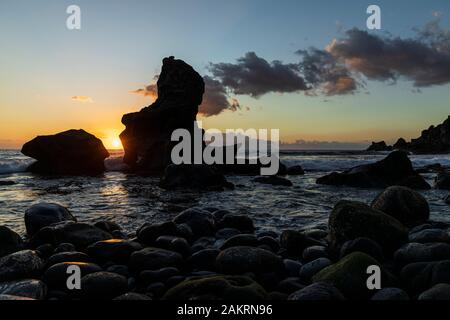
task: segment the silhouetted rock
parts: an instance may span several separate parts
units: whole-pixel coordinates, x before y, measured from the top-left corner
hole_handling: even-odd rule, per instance
[[[450,195],[448,195],[445,200],[445,203],[449,205],[450,205]]]
[[[258,177],[252,180],[255,182],[257,182],[263,184],[267,184],[281,186],[291,186],[293,185],[291,181],[285,178],[280,177],[276,176],[261,176],[263,177]]]
[[[305,173],[304,169],[299,165],[296,165],[288,167],[286,171],[287,175],[304,175]]]
[[[122,117],[122,122],[126,127],[120,136],[125,151],[124,162],[134,170],[151,173],[161,173],[165,167],[171,163],[171,151],[176,142],[171,141],[172,132],[179,128],[188,129],[192,134],[194,127],[194,123],[204,91],[204,82],[202,77],[190,66],[183,61],[170,57],[163,59],[163,66],[157,82],[158,90],[158,97],[154,103],[138,112],[126,114]]]
[[[233,184],[228,182],[224,176],[216,167],[208,165],[199,165],[183,164],[179,165],[169,164],[166,168],[160,182],[161,187],[168,190],[181,189],[212,190],[221,190],[224,188],[234,188]]]
[[[412,164],[405,152],[401,151],[394,151],[385,158],[377,162],[370,164],[358,166],[341,173],[335,172],[317,179],[317,184],[370,188],[383,188],[394,185],[406,186],[415,189],[430,189],[429,184],[418,173],[414,171]]]
[[[46,174],[90,175],[100,174],[105,171],[104,161],[109,155],[103,144],[99,139],[83,130],[70,130],[53,135],[45,136],[39,136],[23,145],[22,150],[22,154],[38,160],[29,166],[28,170],[32,172]]]
[[[396,150],[407,150],[409,146],[409,145],[404,138],[399,138],[395,144],[393,145],[393,149]]]
[[[367,151],[391,151],[392,149],[392,147],[387,145],[385,141],[382,141],[378,142],[372,142],[372,143],[367,149]]]
[[[61,222],[66,221],[72,221],[76,222],[76,218],[70,213],[68,209],[60,205],[51,203],[40,203],[32,206],[26,210],[24,220],[25,218],[25,224],[28,236],[32,237],[36,233],[41,229],[52,224]]]
[[[0,282],[5,281],[23,279],[31,279],[35,277],[39,277],[41,272],[44,267],[44,262],[38,255],[35,251],[27,250],[22,250],[24,251],[19,251],[0,258]]]
[[[426,130],[422,131],[421,136],[416,139],[412,139],[408,149],[416,153],[445,153],[450,152],[450,115],[443,123],[436,126],[432,125]]]
[[[371,205],[373,208],[381,211],[395,218],[405,225],[405,226],[412,227],[423,224],[428,221],[430,213],[428,202],[420,193],[406,187],[397,186],[393,186],[386,189],[374,199]]]
[[[450,190],[450,173],[446,172],[440,172],[435,179],[435,187],[438,189]]]
[[[16,233],[5,226],[0,226],[0,258],[6,255],[19,251],[23,248],[23,242],[20,236]]]

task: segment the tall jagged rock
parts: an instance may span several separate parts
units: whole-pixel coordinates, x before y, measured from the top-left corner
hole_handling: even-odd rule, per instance
[[[158,97],[154,103],[138,112],[126,114],[122,117],[122,122],[126,127],[120,136],[125,151],[124,162],[136,171],[148,173],[161,173],[167,165],[171,163],[171,151],[176,142],[171,141],[172,132],[176,129],[183,128],[193,132],[198,108],[201,103],[205,87],[203,79],[190,65],[173,57],[163,58],[163,66],[157,83],[158,91]]]
[[[409,150],[418,153],[446,153],[450,152],[450,115],[443,123],[436,126],[431,126],[426,130],[422,131],[421,136],[416,139],[412,139],[409,145]]]

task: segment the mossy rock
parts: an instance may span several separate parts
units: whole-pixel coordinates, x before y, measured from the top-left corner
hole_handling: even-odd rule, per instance
[[[366,254],[361,252],[354,252],[340,260],[340,261],[322,270],[312,278],[314,283],[319,282],[326,282],[330,283],[340,290],[347,299],[368,299],[374,292],[373,290],[369,290],[367,286],[367,280],[373,273],[367,273],[368,267],[373,265],[380,266],[381,272],[381,287],[390,287],[395,285],[397,281],[391,274],[382,268],[378,261]]]
[[[221,300],[244,301],[250,301],[265,300],[268,296],[265,290],[258,284],[249,278],[242,276],[212,276],[214,277],[186,280],[182,282],[168,291],[163,298],[163,300],[176,300],[180,301],[195,300]]]

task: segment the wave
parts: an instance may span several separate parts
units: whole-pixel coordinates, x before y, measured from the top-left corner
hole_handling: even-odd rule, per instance
[[[14,173],[25,172],[29,165],[35,161],[32,159],[9,159],[7,160],[0,160],[0,174],[10,174]]]
[[[110,157],[104,160],[106,171],[125,171],[129,169],[129,168],[123,161],[123,157],[122,155],[116,156],[118,155]]]

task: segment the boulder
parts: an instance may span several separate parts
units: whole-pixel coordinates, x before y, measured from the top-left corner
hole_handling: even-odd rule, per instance
[[[231,237],[228,239],[221,245],[220,250],[224,250],[231,247],[242,246],[257,247],[260,243],[254,234],[238,234],[238,235]]]
[[[219,250],[215,249],[205,249],[197,252],[191,255],[187,260],[187,265],[193,270],[204,271],[208,270],[210,271],[214,271],[215,269],[215,261],[220,252]]]
[[[382,288],[382,289],[378,291],[372,296],[371,300],[378,301],[405,301],[410,300],[410,299],[407,293],[403,290],[399,288]]]
[[[217,225],[217,229],[230,228],[238,229],[240,231],[244,233],[253,233],[255,229],[252,219],[246,215],[229,214],[225,214],[218,222]]]
[[[83,130],[70,130],[53,135],[45,136],[39,136],[23,145],[21,152],[25,155],[38,160],[29,166],[28,170],[32,172],[44,174],[92,175],[100,174],[105,171],[104,161],[109,155],[101,140]]]
[[[392,150],[392,146],[388,146],[385,141],[382,141],[378,142],[372,142],[370,146],[365,150],[367,151],[390,151]]]
[[[46,296],[47,291],[47,287],[45,283],[39,280],[28,279],[26,280],[21,280],[9,282],[0,283],[0,295],[10,295],[17,296],[34,299],[35,300],[44,300]]]
[[[424,243],[437,242],[441,242],[450,243],[450,237],[446,230],[438,229],[425,229],[412,233],[412,231],[409,235],[409,242]]]
[[[93,258],[97,261],[101,263],[108,262],[112,262],[120,264],[127,264],[132,253],[142,249],[142,245],[136,242],[118,239],[111,239],[107,240],[99,241],[91,245],[87,248],[87,252],[89,256]]]
[[[277,273],[284,273],[284,266],[283,261],[280,257],[269,251],[263,249],[245,246],[238,246],[226,249],[219,254],[216,259],[216,266],[219,272],[226,274],[244,274],[247,272],[251,272],[257,274],[268,273],[272,272]]]
[[[268,296],[265,290],[258,284],[249,278],[240,276],[216,276],[214,277],[186,280],[182,282],[168,291],[163,298],[165,300],[187,301],[190,300],[205,300],[210,301],[214,300],[237,301],[257,301],[266,300]]]
[[[418,300],[442,300],[446,301],[450,300],[450,284],[438,284],[436,285],[430,289],[422,293],[418,298]]]
[[[413,227],[424,223],[428,221],[430,214],[429,206],[427,200],[419,193],[409,188],[400,186],[393,186],[387,188],[376,197],[371,204],[372,208],[379,210],[396,219],[406,226]]]
[[[323,282],[318,282],[310,285],[302,289],[291,294],[288,298],[288,300],[299,301],[341,301],[345,300],[344,296],[341,293],[336,287],[329,283]]]
[[[38,255],[35,251],[29,250],[23,250],[5,256],[0,259],[0,281],[7,281],[21,279],[30,279],[34,278],[39,277],[44,267],[44,262]]]
[[[445,260],[450,259],[450,245],[445,243],[408,243],[396,251],[394,255],[394,259],[399,263],[403,264],[407,264],[415,262],[429,262],[434,261]]]
[[[179,253],[163,249],[148,247],[141,250],[132,253],[130,259],[129,266],[131,270],[139,272],[145,270],[155,270],[160,269],[166,267],[173,267],[178,268],[182,265],[183,261],[182,257]]]
[[[160,186],[165,189],[169,190],[182,189],[207,190],[223,190],[224,188],[228,188],[232,189],[234,186],[226,180],[225,176],[215,167],[213,166],[202,164],[182,164],[178,165],[170,164],[165,168],[164,173],[160,181]]]
[[[354,252],[362,252],[372,257],[378,261],[384,261],[383,250],[379,244],[372,240],[368,238],[361,237],[353,240],[346,241],[342,246],[340,252],[340,259]]]
[[[56,265],[54,264],[65,262],[91,262],[92,258],[87,255],[87,254],[80,252],[72,251],[74,252],[60,252],[53,255],[48,258],[46,265],[49,266]]]
[[[385,271],[375,259],[361,252],[355,252],[340,260],[340,261],[322,270],[313,277],[313,282],[326,282],[335,286],[346,298],[358,300],[367,298],[374,293],[370,290],[369,290],[366,283],[368,278],[367,270],[369,266],[379,266],[381,269],[381,283],[384,288],[395,284],[395,280],[392,275]]]
[[[215,225],[214,216],[210,213],[206,211],[194,208],[189,209],[185,210],[175,217],[173,220],[174,223],[179,225],[184,224],[188,225],[191,229],[193,233],[196,238],[213,235],[215,230]]]
[[[26,210],[24,220],[25,218],[25,224],[28,236],[31,237],[35,234],[41,229],[50,225],[53,224],[66,221],[72,221],[77,222],[76,218],[70,213],[68,209],[58,204],[50,203],[40,203],[32,206]]]
[[[137,231],[137,238],[139,242],[148,245],[152,245],[157,238],[161,236],[168,235],[177,235],[178,233],[177,225],[174,222],[171,221],[167,222],[154,224],[150,224],[146,223]]]
[[[310,283],[311,280],[313,276],[323,269],[331,265],[333,263],[327,258],[319,258],[317,259],[307,263],[302,266],[299,272],[299,277],[303,284],[304,283]]]
[[[328,252],[328,248],[324,246],[313,246],[309,247],[304,250],[302,255],[303,261],[308,262],[321,258],[328,258],[329,256]]]
[[[450,173],[446,172],[439,172],[435,179],[435,188],[439,189],[450,190]]]
[[[295,165],[293,166],[287,167],[287,172],[286,170],[287,175],[304,175],[305,173],[304,169],[299,165]]]
[[[36,247],[43,244],[49,243],[55,245],[63,243],[69,243],[74,245],[76,249],[82,251],[87,247],[92,244],[99,241],[111,239],[112,235],[92,225],[84,223],[77,223],[69,221],[64,222],[45,227],[40,230],[31,238],[30,242],[32,246]]]
[[[280,236],[280,244],[282,248],[286,249],[288,254],[294,257],[301,256],[303,252],[303,250],[309,247],[317,245],[322,245],[321,242],[306,235],[302,232],[294,230],[284,230]]]
[[[19,251],[23,248],[23,242],[20,236],[16,233],[5,226],[0,226],[0,258],[6,255]]]
[[[384,188],[395,185],[404,186],[414,189],[430,189],[429,184],[418,173],[414,171],[412,164],[405,152],[401,151],[394,151],[382,160],[374,163],[355,167],[340,173],[335,172],[319,178],[315,181],[319,184],[340,186],[344,186],[368,188]]]
[[[368,206],[363,203],[343,200],[337,203],[331,213],[329,219],[330,239],[333,246],[338,247],[347,241],[362,237],[371,239],[381,245],[385,252],[390,253],[397,249],[408,240],[408,230],[399,221],[392,217]]]
[[[63,262],[55,264],[49,267],[45,272],[43,278],[44,282],[52,289],[57,289],[65,291],[68,290],[67,285],[68,274],[67,271],[70,266],[76,266],[80,268],[81,278],[88,274],[102,271],[101,267],[97,265],[92,263],[80,262],[72,262]]]
[[[293,186],[292,182],[289,180],[288,179],[277,176],[261,176],[263,177],[258,177],[252,180],[255,182],[261,183],[262,184],[266,184],[278,186]]]
[[[95,300],[109,300],[123,294],[127,292],[128,286],[127,278],[121,275],[115,273],[105,272],[99,272],[91,273],[82,277],[81,282],[81,289],[80,296],[82,299]]]
[[[125,150],[124,162],[136,171],[152,173],[161,173],[171,162],[171,152],[176,143],[171,141],[171,135],[175,129],[185,129],[193,133],[198,108],[201,103],[205,85],[202,77],[190,66],[183,61],[173,57],[163,58],[162,69],[157,82],[158,97],[154,103],[138,112],[123,115],[122,122],[127,128],[119,135]]]

